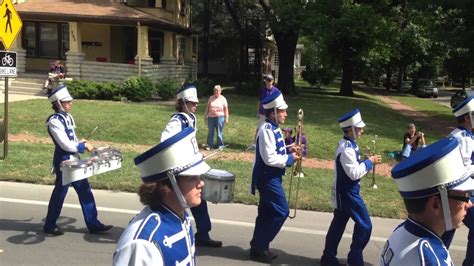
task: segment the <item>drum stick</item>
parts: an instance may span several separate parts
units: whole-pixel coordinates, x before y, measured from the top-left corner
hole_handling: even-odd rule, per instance
[[[203,157],[203,160],[206,160],[215,155],[221,152],[222,152],[223,148],[227,147],[225,145],[224,147],[216,150]]]
[[[88,137],[85,138],[85,140],[89,140],[90,137],[95,133],[99,126],[97,125],[90,133],[88,136]]]

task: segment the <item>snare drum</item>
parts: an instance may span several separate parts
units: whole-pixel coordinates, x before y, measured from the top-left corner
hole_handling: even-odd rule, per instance
[[[232,201],[233,197],[235,177],[236,176],[232,173],[224,170],[212,169],[201,176],[205,184],[203,189],[202,198],[213,203],[227,203]]]
[[[95,148],[92,154],[92,157],[96,157],[96,156],[102,159],[108,160],[111,159],[120,159],[122,158],[122,154],[121,151],[115,148],[107,146],[108,147],[103,147]]]
[[[91,158],[94,164],[94,175],[103,173],[121,168],[122,160],[122,153],[117,149],[110,147],[101,147],[94,149]]]
[[[60,169],[62,173],[62,184],[65,185],[92,176],[94,173],[94,166],[92,160],[80,160],[75,159],[71,160],[68,160],[61,162]]]

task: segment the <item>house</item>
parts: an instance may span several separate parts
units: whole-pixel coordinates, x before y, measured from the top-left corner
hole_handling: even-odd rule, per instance
[[[153,80],[165,77],[183,80],[192,76],[195,72],[195,58],[196,51],[193,47],[195,40],[190,29],[191,15],[191,0],[15,0],[15,8],[23,22],[22,32],[11,49],[17,52],[18,73],[31,72],[47,72],[51,61],[59,59],[66,65],[68,77],[87,80],[120,82],[133,75],[147,76]]]

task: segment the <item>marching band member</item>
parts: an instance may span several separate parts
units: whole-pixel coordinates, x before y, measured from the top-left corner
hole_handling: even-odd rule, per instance
[[[258,122],[256,130],[254,139],[256,139],[258,132],[260,128],[265,122],[266,120],[265,109],[263,106],[263,100],[269,95],[275,93],[281,93],[281,92],[278,88],[274,86],[274,77],[270,74],[266,74],[263,78],[265,85],[264,87],[260,89],[259,94],[259,101],[257,107],[257,114]]]
[[[392,176],[397,184],[400,193],[404,201],[408,214],[407,220],[397,227],[387,241],[383,250],[379,264],[385,266],[394,265],[441,265],[450,266],[454,265],[451,259],[449,252],[440,237],[447,230],[460,227],[468,209],[472,204],[470,198],[474,189],[474,181],[469,177],[469,173],[464,166],[462,156],[455,138],[445,138],[417,152],[397,165],[392,170]]]
[[[295,154],[287,154],[283,136],[278,124],[284,124],[287,115],[286,110],[288,106],[284,100],[283,95],[279,91],[265,97],[262,102],[265,111],[266,119],[265,123],[259,128],[256,141],[256,156],[252,176],[251,194],[255,194],[255,187],[259,192],[260,198],[253,237],[250,243],[251,247],[250,254],[251,259],[262,262],[270,262],[277,258],[277,255],[269,251],[269,244],[275,237],[280,230],[289,214],[289,209],[284,190],[282,186],[282,177],[285,172],[285,167],[291,166],[299,157]]]
[[[53,161],[53,168],[56,175],[55,186],[48,205],[48,210],[43,229],[44,233],[55,235],[62,235],[65,233],[57,226],[56,222],[60,214],[69,186],[69,184],[64,185],[62,179],[62,173],[60,169],[61,162],[72,159],[79,159],[78,153],[83,153],[85,150],[92,151],[94,146],[84,140],[78,140],[74,130],[76,126],[73,118],[70,113],[72,109],[72,98],[68,91],[66,86],[61,86],[50,92],[49,99],[55,112],[47,120],[47,128],[55,146]],[[97,211],[95,202],[90,185],[87,178],[70,183],[70,184],[76,191],[81,205],[86,225],[90,233],[97,233],[107,231],[111,229],[113,225],[103,225],[97,218]]]
[[[337,249],[345,229],[347,223],[350,217],[355,223],[352,242],[347,262],[351,265],[364,265],[363,256],[363,250],[367,244],[370,238],[372,226],[368,212],[364,202],[360,194],[360,179],[372,169],[374,164],[381,161],[380,155],[374,155],[369,157],[365,160],[360,160],[360,152],[356,140],[362,135],[365,124],[358,109],[355,109],[350,112],[340,117],[338,121],[344,133],[343,139],[340,140],[336,151],[335,168],[335,177],[332,189],[332,202],[334,209],[333,218],[326,237],[325,247],[321,261],[321,265],[340,265],[336,257],[337,253]]]
[[[472,130],[474,125],[473,121],[474,101],[474,97],[469,97],[453,109],[453,113],[457,119],[458,127],[449,134],[458,141],[464,164],[467,167],[472,179],[474,176],[474,143]],[[463,222],[469,228],[468,241],[465,260],[463,262],[463,266],[470,266],[474,265],[474,208],[470,208]],[[455,229],[448,231],[441,237],[448,250],[454,237]],[[471,202],[474,202],[474,198],[471,198]]]
[[[190,217],[187,212],[186,208],[198,206],[201,202],[201,195],[204,184],[200,176],[211,168],[205,163],[197,145],[194,128],[188,127],[133,159],[140,172],[143,183],[138,192],[140,200],[146,207],[131,221],[119,239],[116,250],[113,256],[113,265],[195,265],[195,248]]]
[[[161,135],[161,142],[162,142],[186,128],[190,127],[197,130],[197,122],[195,114],[198,103],[197,90],[194,85],[188,85],[183,87],[177,91],[177,96],[176,109],[178,113],[173,114]],[[211,239],[209,233],[211,229],[211,222],[206,201],[203,199],[200,205],[192,207],[191,211],[195,220],[197,232],[195,236],[196,240],[196,246],[216,247],[217,248],[222,246],[222,242]]]

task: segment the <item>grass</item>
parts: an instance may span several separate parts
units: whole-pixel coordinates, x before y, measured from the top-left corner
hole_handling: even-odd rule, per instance
[[[406,125],[411,119],[396,113],[372,95],[362,92],[356,92],[356,97],[343,97],[338,95],[338,88],[334,87],[317,89],[302,85],[297,96],[285,97],[289,106],[286,126],[294,127],[296,123],[296,112],[301,107],[304,111],[304,127],[308,142],[308,156],[332,161],[337,143],[342,135],[337,122],[338,117],[353,108],[359,108],[366,123],[365,134],[358,142],[363,153],[367,145],[373,146],[372,139],[378,134],[376,151],[383,155],[391,151],[400,150]],[[73,114],[79,127],[75,130],[79,136],[86,136],[96,125],[100,126],[90,141],[104,141],[124,144],[155,145],[159,140],[161,132],[174,110],[173,104],[160,102],[139,104],[115,102],[78,100],[74,101]],[[9,159],[0,162],[0,180],[5,180],[46,184],[53,184],[54,177],[49,174],[52,158],[53,144],[31,144],[24,142],[9,142]],[[224,140],[230,151],[240,152],[253,142],[256,124],[257,98],[227,93],[226,97],[229,103],[230,113],[230,120],[224,131]],[[45,125],[45,120],[52,112],[50,105],[46,100],[30,100],[10,103],[10,134],[22,134],[27,133],[35,136],[49,138]],[[308,210],[331,211],[330,194],[334,171],[321,169],[304,169],[308,177],[302,180],[300,195],[300,207]],[[394,183],[388,178],[378,177],[379,190],[368,190],[369,180],[362,181],[362,194],[372,215],[386,217],[402,217],[406,214]],[[138,153],[132,149],[122,151],[124,156],[122,169],[88,178],[95,188],[135,192],[140,183],[139,174],[132,160]],[[236,180],[234,201],[249,204],[256,204],[258,199],[248,193],[252,166],[250,162],[214,160],[209,161],[211,167],[230,171],[236,174]],[[440,119],[451,119],[450,113],[441,109],[438,104],[409,96],[395,96],[399,101],[416,106]],[[207,129],[202,117],[206,99],[202,99],[197,111],[198,123],[198,143],[206,143]],[[440,137],[437,133],[425,130],[429,143]]]
[[[0,169],[2,173],[0,180],[43,184],[54,185],[54,176],[49,173],[51,165],[50,157],[53,151],[52,145],[42,144],[33,145],[21,142],[11,142],[8,160],[0,162]],[[333,171],[324,169],[305,169],[306,177],[301,179],[299,195],[298,209],[325,211],[331,211],[331,189],[333,177]],[[385,217],[401,217],[405,215],[403,206],[395,185],[391,179],[376,175],[379,190],[369,189],[370,179],[363,180],[361,184],[362,188],[361,192],[367,203],[371,215]],[[136,192],[141,183],[138,170],[133,164],[133,158],[138,154],[128,151],[124,151],[122,169],[90,177],[89,181],[94,189],[103,189],[121,191]],[[249,204],[258,204],[258,197],[249,194],[251,178],[252,163],[248,162],[222,160],[217,158],[208,161],[212,168],[221,169],[232,172],[236,178],[234,189],[234,202]],[[289,176],[284,176],[285,189],[288,190]]]
[[[409,96],[405,95],[395,96],[392,97],[404,104],[412,106],[415,110],[420,111],[427,114],[431,116],[436,120],[440,119],[449,121],[455,124],[454,117],[452,113],[452,109],[440,104],[433,104],[433,102],[427,99]]]

